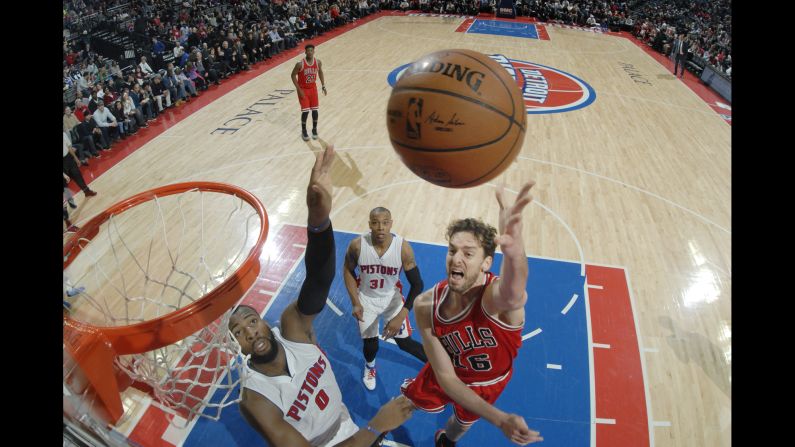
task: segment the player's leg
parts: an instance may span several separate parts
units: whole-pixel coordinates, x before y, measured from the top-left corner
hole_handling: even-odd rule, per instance
[[[301,109],[301,118],[302,138],[305,142],[309,140],[309,136],[307,132],[306,126],[306,122],[309,114],[310,108],[309,94],[308,90],[304,89],[303,92],[304,93],[303,97],[299,97],[299,101]]]
[[[369,390],[375,389],[376,381],[376,377],[375,358],[379,347],[378,336],[378,314],[372,311],[371,306],[361,294],[359,296],[363,309],[362,317],[363,321],[358,321],[360,333],[363,341],[363,353],[365,361],[362,380],[366,388]]]
[[[428,361],[421,343],[410,337],[412,331],[407,314],[399,331],[394,337],[394,339],[399,348],[415,357],[425,364]],[[400,291],[396,290],[390,303],[382,315],[384,318],[385,325],[399,314],[403,308],[404,299]]]
[[[318,111],[319,105],[318,92],[316,87],[312,89],[310,97],[310,109],[312,113],[313,126],[312,129],[312,138],[317,140],[318,136],[317,128],[318,118]]]
[[[447,447],[454,446],[480,417],[480,416],[464,408],[460,404],[453,402],[453,413],[447,422],[444,430],[439,430],[435,438],[437,446]],[[473,391],[485,401],[493,406],[509,381],[512,374],[509,372],[504,376],[502,380],[494,384],[479,386],[469,385],[469,388]]]

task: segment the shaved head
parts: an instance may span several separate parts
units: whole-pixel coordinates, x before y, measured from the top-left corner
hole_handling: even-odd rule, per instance
[[[387,209],[383,207],[376,207],[370,211],[370,218],[373,218],[374,215],[379,214],[386,213],[388,218],[391,218],[391,212]]]

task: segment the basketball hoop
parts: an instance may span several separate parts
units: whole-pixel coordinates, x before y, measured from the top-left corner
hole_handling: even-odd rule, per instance
[[[87,288],[71,305],[72,313],[64,316],[64,412],[67,416],[67,396],[78,396],[75,414],[87,414],[115,425],[124,414],[120,392],[134,380],[151,388],[156,399],[189,421],[196,415],[217,420],[223,408],[238,401],[230,395],[243,378],[238,346],[227,330],[229,310],[252,286],[260,272],[260,254],[268,233],[268,217],[263,205],[254,195],[236,186],[210,182],[189,182],[160,187],[136,195],[113,205],[84,224],[64,246],[64,275]],[[223,394],[218,402],[213,394]]]

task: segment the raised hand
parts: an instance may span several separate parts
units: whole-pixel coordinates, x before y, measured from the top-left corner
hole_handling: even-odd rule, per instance
[[[332,196],[331,198],[332,185],[330,173],[331,166],[335,157],[335,153],[333,144],[328,144],[324,150],[317,153],[315,162],[313,166],[307,191],[308,224],[313,227],[317,227],[322,226],[329,217],[332,204]]]
[[[499,235],[495,240],[500,246],[504,254],[520,254],[524,256],[523,247],[521,243],[522,219],[522,210],[534,199],[530,193],[530,189],[535,185],[535,181],[527,181],[522,187],[513,205],[509,207],[505,206],[503,185],[498,187],[496,193],[496,197],[500,207],[499,222],[498,229]]]

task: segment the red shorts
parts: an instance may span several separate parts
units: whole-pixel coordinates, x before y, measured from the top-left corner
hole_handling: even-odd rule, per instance
[[[312,110],[318,110],[318,93],[317,88],[314,83],[310,88],[306,89],[302,88],[304,95],[303,99],[299,97],[299,102],[301,107],[301,111],[304,112]]]
[[[481,417],[469,411],[448,397],[442,388],[438,383],[429,363],[426,363],[415,379],[406,379],[401,387],[401,392],[418,408],[428,412],[436,413],[441,412],[448,403],[453,403],[455,417],[460,424],[466,426],[471,425]],[[487,382],[476,382],[484,385],[466,384],[468,387],[492,406],[502,392],[512,376],[512,368],[503,377]]]

